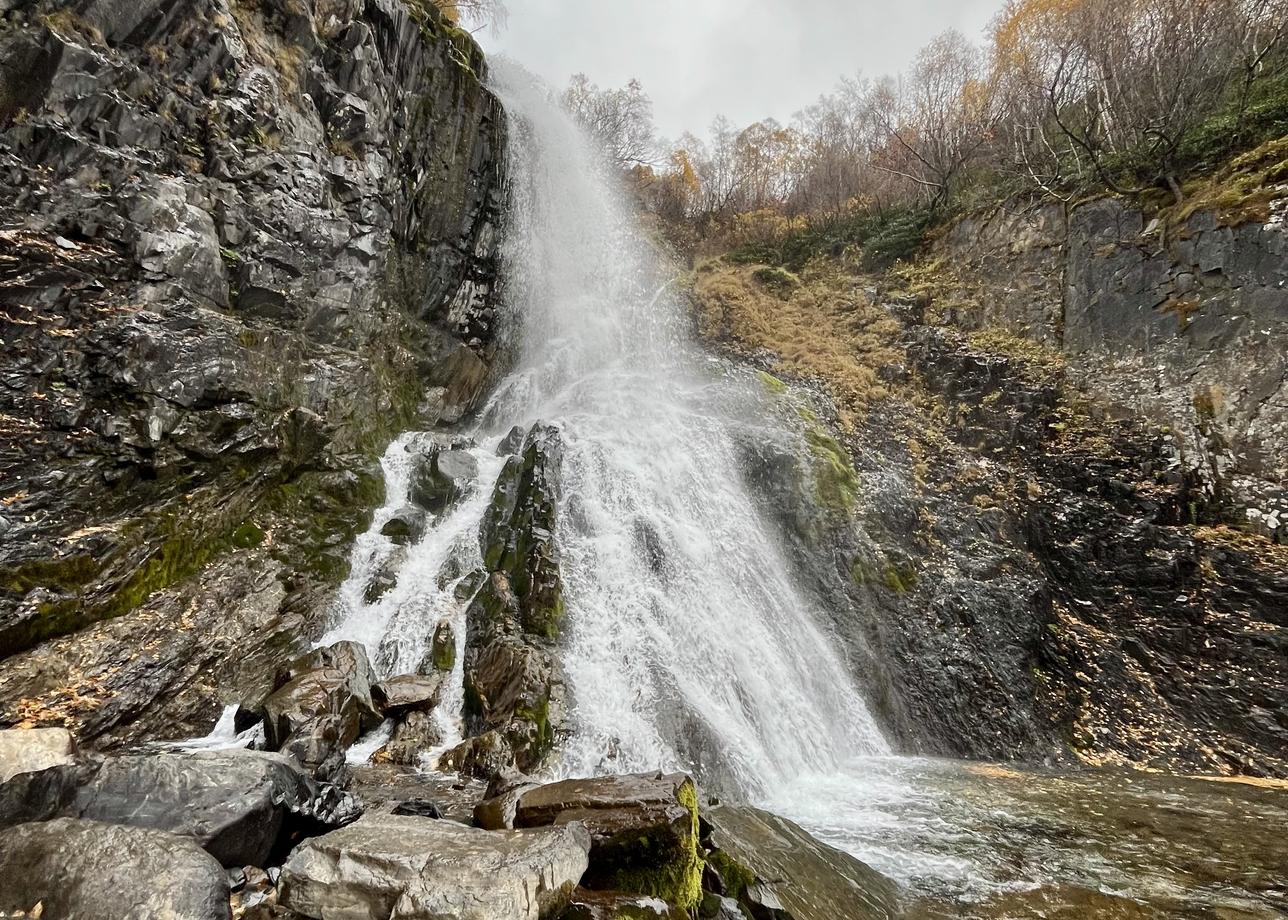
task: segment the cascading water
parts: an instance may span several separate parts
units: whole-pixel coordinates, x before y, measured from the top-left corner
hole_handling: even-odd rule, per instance
[[[461,607],[441,571],[453,554],[467,554],[500,464],[492,449],[509,428],[542,420],[559,425],[565,446],[558,534],[567,609],[563,658],[570,690],[572,733],[556,768],[567,775],[669,768],[693,769],[730,792],[753,796],[800,773],[830,772],[847,759],[889,750],[849,675],[789,570],[772,527],[743,483],[734,434],[766,411],[754,376],[708,359],[685,335],[682,308],[662,264],[639,232],[587,140],[544,89],[517,67],[499,65],[493,83],[511,118],[511,206],[503,255],[509,344],[516,359],[471,434],[480,464],[480,490],[407,553],[396,588],[372,604],[363,602],[363,585],[394,550],[377,530],[406,496],[406,444],[396,442],[385,460],[390,502],[355,549],[355,572],[341,593],[350,615],[325,640],[363,640],[386,669],[413,669],[437,618]]]

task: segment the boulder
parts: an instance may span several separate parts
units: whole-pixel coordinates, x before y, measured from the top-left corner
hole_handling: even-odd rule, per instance
[[[30,911],[39,903],[44,912],[35,916],[81,920],[119,920],[123,918],[165,918],[169,920],[227,920],[231,917],[228,880],[220,863],[191,840],[154,830],[64,818],[25,824],[0,831],[0,911]]]
[[[738,901],[750,917],[798,920],[832,920],[841,916],[851,920],[889,920],[900,915],[896,884],[856,859],[817,840],[793,822],[751,807],[720,805],[703,814],[710,829],[703,843],[708,850],[707,865],[719,879],[726,895]]]
[[[432,917],[436,920],[536,920],[557,915],[585,870],[590,843],[586,829],[574,824],[547,830],[527,832],[488,832],[447,821],[392,815],[367,815],[356,823],[300,844],[282,870],[279,902],[283,907],[312,920],[409,920]]]
[[[428,676],[412,675],[401,675],[390,678],[376,685],[373,689],[373,699],[379,709],[386,717],[414,710],[419,711],[431,711],[438,703],[442,693],[446,677],[440,670]]]
[[[377,682],[365,648],[358,642],[342,641],[329,646],[317,648],[293,660],[279,675],[279,686],[304,673],[316,670],[338,670],[346,676],[348,692],[358,710],[363,731],[378,727],[382,719],[371,697],[371,686]]]
[[[214,751],[189,754],[132,755],[107,759],[77,792],[68,813],[83,819],[161,830],[192,839],[227,867],[266,866],[288,830],[316,831],[336,826],[355,816],[357,806],[331,788],[320,788],[285,756],[249,751]]]
[[[0,783],[4,783],[16,775],[44,770],[50,767],[61,765],[69,765],[74,762],[75,744],[70,732],[63,728],[45,728],[41,729],[13,729],[0,731]]]
[[[424,510],[413,505],[407,505],[395,511],[393,515],[382,527],[380,533],[399,545],[409,545],[418,542],[423,536],[426,530],[426,514]]]
[[[697,794],[693,780],[682,774],[665,775],[656,773],[567,780],[531,789],[518,798],[514,821],[516,827],[523,828],[579,823],[585,826],[593,839],[589,868],[581,884],[588,889],[621,892],[659,898],[687,912],[696,908],[701,898],[702,863],[698,852],[699,834]]]
[[[450,449],[437,451],[421,458],[413,468],[409,488],[409,497],[414,504],[433,514],[442,514],[474,489],[478,476],[477,460],[465,450]]]
[[[370,694],[373,675],[363,646],[350,642],[342,642],[326,648],[317,649],[293,661],[279,677],[287,680],[263,704],[266,741],[270,747],[291,755],[321,778],[335,778],[343,772],[345,753],[363,731],[378,726],[383,719]]]
[[[35,772],[19,773],[0,785],[0,828],[36,821],[48,820],[64,812],[72,803],[79,787],[93,767],[77,764],[65,765],[61,764]]]
[[[496,731],[490,731],[471,737],[442,755],[439,761],[439,769],[457,772],[464,776],[490,781],[498,777],[513,773],[516,769],[514,749],[504,735]]]

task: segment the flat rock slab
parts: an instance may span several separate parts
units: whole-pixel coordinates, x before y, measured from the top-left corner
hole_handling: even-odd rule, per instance
[[[330,817],[338,824],[344,815],[328,815],[318,787],[286,758],[276,755],[242,751],[126,756],[108,759],[77,793],[71,810],[75,817],[167,831],[193,839],[226,867],[267,866],[288,816],[296,816],[315,826],[327,826]]]
[[[624,830],[641,829],[688,819],[692,810],[681,801],[683,788],[693,792],[693,781],[684,774],[637,774],[566,780],[537,787],[526,792],[519,798],[515,812],[515,827],[537,827],[577,821],[584,824],[598,844]]]
[[[74,761],[75,745],[71,734],[64,728],[45,728],[41,729],[13,729],[0,731],[0,783],[4,783],[16,775],[35,772],[59,765],[71,765]]]
[[[891,920],[899,915],[896,884],[858,860],[817,840],[795,823],[755,808],[723,805],[703,813],[712,828],[708,841],[721,854],[732,859],[755,874],[755,881],[736,893],[754,916],[786,917],[792,920]]]
[[[193,841],[158,831],[63,818],[46,822],[23,824],[0,832],[0,912],[29,911],[38,904],[43,905],[42,917],[60,920],[231,920],[229,888],[224,868]]]
[[[367,815],[352,825],[300,844],[282,871],[279,904],[311,920],[534,920],[549,917],[563,907],[587,867],[590,839],[584,827],[573,824],[542,831],[486,831],[444,820],[383,814]]]

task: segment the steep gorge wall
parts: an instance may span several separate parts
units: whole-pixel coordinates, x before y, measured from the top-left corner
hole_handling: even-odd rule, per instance
[[[492,291],[505,127],[500,107],[482,85],[483,57],[471,40],[427,7],[390,0],[139,0],[87,0],[73,5],[0,0],[0,333],[6,354],[0,397],[0,724],[66,722],[84,739],[184,735],[209,724],[220,698],[251,691],[275,660],[324,628],[329,590],[345,574],[348,545],[381,495],[377,455],[398,430],[462,416],[480,395],[492,358]]]
[[[1127,416],[1140,414],[1171,430],[1189,465],[1201,472],[1209,493],[1244,522],[1282,540],[1288,533],[1288,289],[1288,197],[1282,196],[1250,214],[1224,214],[1218,210],[1198,210],[1177,226],[1166,227],[1126,201],[1106,197],[1070,206],[1051,204],[1017,212],[1005,209],[959,222],[937,245],[938,253],[957,270],[971,292],[949,319],[967,329],[997,327],[1048,345],[1066,356],[1071,378]]]

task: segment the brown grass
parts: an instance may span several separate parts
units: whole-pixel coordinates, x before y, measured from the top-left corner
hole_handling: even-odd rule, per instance
[[[795,287],[762,284],[763,266],[740,266],[713,259],[697,268],[692,292],[699,309],[699,332],[704,338],[729,342],[742,352],[770,351],[777,356],[775,371],[812,380],[824,386],[836,400],[843,424],[850,428],[872,404],[889,394],[878,373],[881,367],[905,360],[896,340],[903,326],[883,309],[872,304],[860,288],[859,279],[828,265],[811,268]]]

